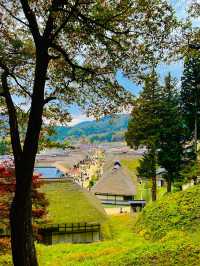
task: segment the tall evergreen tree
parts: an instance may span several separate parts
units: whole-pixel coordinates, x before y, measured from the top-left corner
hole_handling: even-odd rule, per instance
[[[167,183],[167,191],[171,193],[171,188],[172,182],[176,181],[176,183],[181,181],[181,168],[183,152],[184,135],[184,131],[183,122],[181,114],[179,100],[179,96],[177,90],[173,81],[170,74],[165,78],[165,84],[163,87],[161,100],[162,104],[162,107],[160,115],[160,122],[159,131],[160,133],[159,140],[158,163],[167,171],[165,176]]]
[[[152,166],[151,172],[152,174],[152,200],[155,201],[156,199],[156,173],[155,169],[156,161],[156,154],[159,141],[159,134],[160,120],[159,116],[160,110],[161,105],[160,104],[161,88],[158,82],[158,78],[154,70],[146,77],[144,85],[144,89],[140,96],[136,101],[135,105],[132,112],[131,119],[129,122],[128,129],[125,136],[128,145],[137,148],[141,146],[145,146],[148,150],[146,156],[151,159],[150,165]],[[144,156],[144,159],[140,165],[140,171],[144,172],[147,166],[145,162],[149,163],[147,159],[146,161]]]
[[[181,95],[181,103],[183,115],[185,122],[186,125],[188,129],[188,138],[189,140],[194,139],[194,149],[196,153],[197,151],[197,140],[199,139],[200,135],[200,52],[196,51],[189,55],[185,58],[184,67],[184,69],[182,78]]]
[[[139,162],[139,166],[137,167],[137,171],[138,177],[146,178],[147,179],[151,179],[152,177],[152,200],[155,200],[156,198],[156,161],[157,163],[156,157],[156,153],[154,149],[149,149],[143,156],[141,160]]]

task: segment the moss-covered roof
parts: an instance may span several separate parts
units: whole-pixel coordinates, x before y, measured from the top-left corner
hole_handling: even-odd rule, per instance
[[[42,187],[42,191],[46,193],[46,196],[49,201],[48,212],[47,218],[49,224],[56,223],[67,223],[90,222],[97,222],[102,223],[108,218],[99,200],[93,195],[86,190],[81,188],[78,184],[75,183],[70,180],[65,180],[63,181],[51,182],[45,183]]]

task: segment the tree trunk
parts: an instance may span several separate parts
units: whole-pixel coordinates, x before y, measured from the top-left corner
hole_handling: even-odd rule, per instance
[[[15,164],[16,186],[15,196],[12,205],[10,214],[11,234],[11,240],[13,260],[14,266],[36,266],[38,265],[32,229],[32,204],[31,200],[32,180],[36,154],[37,152],[39,136],[42,124],[42,117],[44,102],[44,91],[48,61],[48,53],[41,46],[40,54],[37,54],[36,61],[35,77],[33,89],[31,108],[29,118],[27,130],[22,153],[19,160],[16,160],[18,154],[14,152],[15,157]],[[14,151],[15,144],[15,140],[13,137],[13,150]]]
[[[194,178],[193,176],[194,185],[197,185],[197,176],[195,176]]]
[[[194,129],[194,149],[196,156],[197,154],[197,148],[198,134],[198,126],[197,122],[198,124],[197,117],[198,119],[197,106],[197,100],[198,100],[196,96],[195,99],[195,114]]]
[[[169,177],[167,180],[167,192],[171,192],[171,185],[172,187],[171,179]]]
[[[152,201],[156,201],[156,197],[157,191],[156,192],[157,188],[156,181],[156,176],[155,174],[152,178]]]
[[[151,149],[152,157],[152,170],[151,168],[152,172],[152,201],[156,201],[157,197],[157,190],[156,175],[156,150],[154,145]]]
[[[31,192],[31,188],[32,174],[27,173],[26,178],[21,172],[21,176],[17,176],[20,172],[16,174],[16,178],[23,182],[18,182],[16,189],[16,193],[12,203],[10,216],[11,230],[11,237],[12,251],[13,261],[14,265],[27,266],[38,266],[32,231],[32,211]]]

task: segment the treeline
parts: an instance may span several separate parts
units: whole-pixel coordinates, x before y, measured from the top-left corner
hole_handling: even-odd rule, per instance
[[[113,142],[124,141],[125,139],[125,130],[121,130],[123,131],[119,131],[108,133],[104,133],[91,135],[87,136],[84,134],[80,137],[78,138],[72,137],[69,139],[73,142],[74,141],[81,140],[82,138],[87,139],[88,142],[93,143],[109,142]]]
[[[197,177],[199,173],[198,154],[198,140],[200,136],[199,132],[200,112],[200,53],[194,53],[184,59],[184,69],[180,89],[175,82],[169,73],[165,78],[164,85],[160,85],[158,77],[154,68],[145,78],[143,90],[139,97],[135,100],[134,105],[126,134],[126,140],[128,145],[135,148],[146,147],[147,150],[140,161],[138,169],[138,176],[152,179],[152,201],[156,200],[156,171],[158,167],[164,168],[164,172],[163,176],[166,180],[167,184],[167,191],[171,193],[172,185],[176,189],[182,189],[182,184],[187,181],[193,179],[195,185],[197,182]]]
[[[68,127],[60,126],[55,127],[55,134],[50,138],[55,141],[62,141],[65,139],[72,141],[83,138],[83,137],[88,139],[88,141],[93,142],[105,142],[120,141],[124,140],[124,134],[127,129],[128,123],[129,115],[125,114],[118,114],[114,116],[107,115],[109,116],[104,116],[104,117],[97,121],[96,120],[92,121],[88,121],[80,123],[72,127]]]

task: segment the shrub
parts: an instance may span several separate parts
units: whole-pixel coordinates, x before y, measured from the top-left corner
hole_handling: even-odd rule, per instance
[[[146,231],[150,234],[152,239],[160,239],[166,235],[169,231],[174,230],[186,230],[189,232],[194,232],[200,228],[199,224],[200,218],[200,185],[198,185],[184,191],[174,193],[170,193],[165,195],[156,202],[151,203],[146,206],[141,214],[138,219],[136,225],[138,232],[142,231]]]

